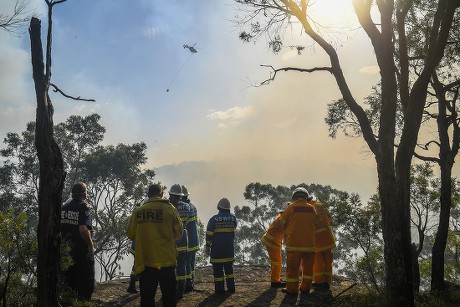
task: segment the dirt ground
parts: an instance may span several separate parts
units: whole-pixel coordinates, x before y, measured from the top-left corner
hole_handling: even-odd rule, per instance
[[[197,268],[195,284],[196,291],[186,293],[183,299],[178,302],[178,306],[190,307],[191,306],[245,306],[339,306],[336,299],[343,293],[354,289],[355,282],[341,277],[334,276],[331,291],[313,291],[309,295],[301,294],[297,297],[295,297],[282,293],[280,289],[274,289],[270,288],[270,268],[257,266],[235,266],[234,271],[236,287],[236,293],[230,293],[222,295],[218,295],[214,294],[214,287],[211,267],[205,267]],[[140,306],[140,298],[139,294],[130,294],[126,292],[129,281],[128,277],[97,284],[91,303],[92,306]],[[156,296],[157,306],[161,306],[160,296],[161,296],[159,288]]]

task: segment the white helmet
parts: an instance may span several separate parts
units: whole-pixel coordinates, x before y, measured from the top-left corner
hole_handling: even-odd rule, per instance
[[[183,192],[182,194],[182,189],[180,184],[176,184],[172,185],[169,191],[170,196],[171,195],[184,196]]]
[[[301,196],[298,194],[302,194],[306,196],[302,197],[302,198],[308,199],[309,198],[309,194],[307,190],[305,188],[301,187],[298,187],[293,191],[291,199],[292,198],[293,200],[295,196]]]

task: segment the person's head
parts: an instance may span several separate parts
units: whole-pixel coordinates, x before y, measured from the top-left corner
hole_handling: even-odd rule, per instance
[[[82,182],[78,182],[73,185],[71,191],[72,195],[72,199],[79,200],[85,200],[87,197],[87,186],[86,184]]]
[[[182,192],[182,188],[180,184],[173,184],[169,190],[169,199],[173,204],[177,204],[181,199],[184,195]]]
[[[153,184],[149,185],[147,194],[149,198],[157,196],[158,197],[163,197],[163,187],[160,185],[162,184]]]
[[[219,210],[230,211],[231,206],[229,200],[225,197],[224,197],[220,199],[217,205],[217,209]]]
[[[310,197],[308,192],[305,188],[301,187],[298,187],[293,191],[292,196],[292,201],[294,201],[298,199],[303,199],[308,200]]]

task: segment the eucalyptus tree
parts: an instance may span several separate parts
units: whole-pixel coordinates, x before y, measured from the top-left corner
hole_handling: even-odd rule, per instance
[[[345,225],[349,220],[345,216],[351,217],[346,213],[352,211],[352,208],[359,208],[361,203],[358,195],[340,191],[329,186],[325,186],[318,184],[305,184],[293,185],[289,187],[280,185],[276,186],[269,184],[262,184],[257,182],[248,184],[245,188],[244,197],[251,205],[240,206],[236,206],[234,211],[239,223],[236,233],[236,259],[238,263],[253,264],[268,264],[265,249],[261,243],[260,239],[280,210],[284,202],[291,200],[292,193],[298,185],[304,187],[329,210],[334,221],[333,230],[340,243],[337,249],[340,251],[334,255],[335,261],[337,267],[347,259],[346,253],[360,247],[356,244],[351,244],[352,240],[346,239],[350,234]],[[366,228],[364,232],[369,231]]]
[[[433,73],[429,83],[425,105],[422,118],[421,128],[414,154],[415,157],[423,161],[434,163],[439,166],[441,177],[438,194],[440,203],[439,218],[435,240],[432,246],[433,263],[431,275],[431,290],[444,290],[444,273],[445,261],[444,256],[448,235],[450,212],[452,205],[453,186],[452,171],[455,159],[458,154],[460,143],[460,125],[458,111],[460,80],[460,69],[457,64],[460,60],[460,19],[459,14],[457,10],[446,46],[446,50],[443,57]],[[420,75],[425,67],[423,60],[426,56],[428,43],[421,33],[429,33],[436,9],[437,3],[432,1],[416,1],[413,9],[409,11],[407,21],[407,44],[410,50],[410,64],[408,68],[411,78]],[[353,137],[362,136],[359,124],[356,117],[342,98],[328,105],[328,115],[325,122],[329,125],[330,137],[335,137],[340,129],[345,135]],[[374,130],[378,129],[380,117],[381,86],[375,86],[372,93],[363,101],[368,106],[365,111]],[[396,134],[399,139],[401,135],[404,123],[404,115],[402,105],[400,102],[397,106],[396,119]],[[437,129],[437,135],[432,133],[434,125]],[[394,57],[399,61],[397,52]]]
[[[81,168],[80,178],[84,178],[88,185],[89,196],[88,200],[93,212],[94,235],[96,248],[95,257],[100,266],[100,278],[106,280],[115,278],[119,273],[121,267],[120,262],[129,252],[131,242],[126,236],[128,221],[137,204],[145,197],[148,184],[153,182],[155,175],[154,170],[144,169],[143,165],[147,162],[145,142],[130,145],[120,144],[116,146],[98,146],[90,153],[84,156],[80,164]]]
[[[99,123],[101,116],[98,114],[92,114],[84,117],[77,115],[71,115],[65,122],[57,124],[55,127],[55,137],[61,149],[64,161],[64,166],[67,173],[67,178],[63,193],[63,198],[68,198],[70,195],[70,191],[73,184],[78,181],[81,171],[81,164],[85,156],[95,149],[103,140],[106,129]]]
[[[339,261],[335,261],[339,274],[342,274],[357,281],[371,291],[382,293],[384,284],[384,264],[382,260],[383,252],[383,242],[381,228],[380,204],[378,195],[374,194],[370,199],[367,205],[362,205],[357,194],[353,194],[348,197],[341,197],[335,200],[333,204],[334,210],[333,209],[334,233],[339,243],[334,251],[334,255]]]
[[[26,124],[26,129],[20,133],[14,132],[8,132],[3,141],[5,147],[0,150],[0,156],[4,159],[0,170],[0,180],[4,183],[0,186],[3,202],[2,206],[15,205],[15,207],[25,212],[31,221],[38,221],[38,210],[37,206],[38,202],[39,172],[39,165],[34,144],[36,127],[35,122],[30,122]],[[33,225],[37,224],[32,222]]]
[[[443,56],[456,12],[460,5],[460,1],[452,0],[435,1],[435,10],[429,25],[429,31],[419,31],[419,39],[425,43],[426,50],[419,62],[421,66],[420,75],[410,76],[409,68],[412,51],[408,43],[408,31],[406,22],[410,17],[409,12],[416,8],[417,1],[354,0],[353,4],[358,21],[372,43],[374,54],[380,70],[382,94],[379,106],[380,114],[378,129],[374,129],[363,107],[356,99],[343,72],[340,59],[334,47],[321,35],[312,19],[309,7],[312,1],[302,0],[234,0],[242,9],[241,23],[250,25],[249,30],[241,32],[240,38],[248,42],[265,34],[274,51],[279,51],[282,44],[282,30],[294,20],[299,22],[304,32],[329,56],[330,67],[296,68],[290,67],[274,68],[272,76],[269,80],[273,80],[279,71],[292,71],[312,73],[319,71],[329,71],[334,78],[346,104],[356,118],[363,137],[375,158],[379,184],[378,188],[381,206],[385,262],[385,296],[388,304],[400,306],[413,306],[411,233],[410,228],[410,167],[423,115],[428,88],[431,77]],[[402,111],[403,124],[400,136],[396,135],[396,111],[399,104]]]

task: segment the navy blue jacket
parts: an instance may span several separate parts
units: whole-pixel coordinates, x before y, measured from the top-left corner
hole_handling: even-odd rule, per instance
[[[195,251],[199,250],[200,246],[199,233],[198,229],[197,210],[195,206],[189,201],[191,200],[185,200],[187,201],[183,201],[188,203],[190,207],[190,214],[186,228],[187,229],[188,239],[188,251]]]
[[[235,230],[237,226],[237,218],[227,210],[219,210],[219,213],[213,216],[208,222],[206,234],[206,245],[210,250],[210,262],[215,263],[234,262],[234,248]]]

